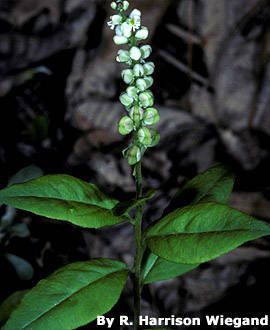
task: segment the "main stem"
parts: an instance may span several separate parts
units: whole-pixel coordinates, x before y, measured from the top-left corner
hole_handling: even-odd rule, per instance
[[[135,277],[134,280],[134,325],[133,330],[139,330],[139,318],[141,310],[141,293],[142,289],[141,270],[141,266],[143,253],[142,240],[142,218],[143,206],[138,206],[136,213],[134,229],[135,230],[136,254],[134,264]],[[142,198],[142,180],[141,161],[135,167],[135,175],[136,189],[137,199]]]

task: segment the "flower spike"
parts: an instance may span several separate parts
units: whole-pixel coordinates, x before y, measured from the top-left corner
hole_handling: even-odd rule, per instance
[[[148,38],[149,34],[147,27],[141,25],[142,21],[142,15],[139,9],[133,9],[129,15],[125,12],[129,9],[129,2],[125,0],[116,0],[111,3],[111,8],[117,12],[109,18],[108,26],[115,32],[113,39],[116,45],[126,45],[126,49],[120,49],[117,54],[116,61],[128,65],[122,72],[122,79],[128,86],[125,92],[120,95],[120,101],[126,109],[127,113],[119,122],[119,130],[120,134],[125,135],[132,134],[133,139],[129,147],[124,150],[123,155],[127,158],[130,165],[135,165],[140,162],[144,153],[147,149],[156,145],[159,140],[159,135],[151,126],[157,124],[160,118],[157,109],[153,108],[154,102],[154,98],[153,94],[149,89],[153,84],[153,78],[150,76],[154,73],[155,67],[154,63],[146,61],[153,51],[150,45],[140,45],[140,43]]]

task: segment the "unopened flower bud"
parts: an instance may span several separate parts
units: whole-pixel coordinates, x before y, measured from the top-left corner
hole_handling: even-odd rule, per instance
[[[111,4],[111,8],[114,10],[118,9],[117,8],[117,3],[116,2],[112,2]]]
[[[141,29],[136,32],[135,37],[139,40],[146,40],[148,38],[149,34],[149,32],[147,28],[146,27],[142,27]]]
[[[152,77],[145,77],[144,80],[146,84],[146,89],[150,88],[153,84],[154,81]]]
[[[131,86],[129,87],[128,87],[126,91],[129,96],[130,96],[134,99],[136,99],[138,96],[138,89],[136,87],[132,86]]]
[[[134,165],[141,161],[142,154],[140,149],[137,145],[133,145],[133,146],[129,148],[126,154],[127,154],[128,161],[129,165]]]
[[[137,79],[136,83],[136,87],[137,87],[139,91],[144,91],[148,88],[147,85],[147,81],[146,83],[145,79],[141,78],[139,79]]]
[[[127,1],[123,1],[123,10],[126,11],[129,7],[129,2]]]
[[[141,106],[145,108],[150,107],[152,107],[154,103],[153,95],[150,91],[146,91],[139,94],[139,100],[141,104]]]
[[[127,44],[128,42],[128,38],[127,38],[123,36],[115,35],[113,38],[114,41],[116,45],[120,45]]]
[[[130,59],[129,52],[126,50],[119,50],[118,53],[116,60],[119,62],[124,63],[128,62]]]
[[[122,23],[122,16],[120,15],[113,15],[112,17],[111,15],[111,20],[114,25],[118,25]]]
[[[148,58],[151,54],[152,53],[152,49],[150,45],[145,45],[140,48],[142,58],[144,59]]]
[[[140,64],[136,64],[133,69],[133,70],[135,77],[142,77],[144,74],[144,66]]]
[[[133,72],[131,69],[125,69],[127,70],[123,70],[122,73],[122,77],[125,83],[128,84],[132,83],[134,79]]]
[[[130,58],[136,61],[138,61],[141,57],[142,56],[141,52],[139,48],[135,46],[133,46],[130,50]]]
[[[120,96],[120,101],[124,106],[129,108],[133,103],[133,98],[127,94],[126,93],[122,93]]]
[[[148,62],[143,65],[145,75],[147,75],[148,76],[153,74],[154,72],[155,66],[153,62]]]
[[[127,135],[132,132],[133,128],[133,122],[131,118],[127,116],[125,116],[120,120],[119,125],[119,131],[121,135]]]
[[[158,111],[154,108],[147,108],[144,113],[143,118],[143,124],[146,125],[153,125],[158,123],[160,119],[160,117]]]
[[[141,128],[138,132],[138,140],[142,145],[146,146],[150,146],[152,143],[152,139],[151,132],[148,128],[145,127]]]

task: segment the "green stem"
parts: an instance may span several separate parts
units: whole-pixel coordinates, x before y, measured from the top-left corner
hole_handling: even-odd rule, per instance
[[[143,254],[142,239],[142,220],[143,206],[137,207],[134,229],[135,233],[136,249],[136,254],[134,262],[135,277],[134,280],[134,325],[133,330],[139,330],[139,318],[141,311],[141,293],[142,289],[141,270],[141,266]],[[136,187],[137,199],[142,197],[142,182],[141,161],[135,167],[135,175]]]

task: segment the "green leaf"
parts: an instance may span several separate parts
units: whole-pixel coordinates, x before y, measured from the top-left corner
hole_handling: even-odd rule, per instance
[[[198,267],[200,264],[195,264],[193,265],[177,263],[168,261],[155,255],[151,253],[148,258],[143,269],[143,284],[149,284],[158,281],[167,280],[179,276],[183,275],[188,272]]]
[[[233,187],[234,181],[234,175],[225,167],[221,165],[217,165],[198,175],[194,178],[186,183],[182,188],[180,188],[170,203],[165,212],[166,215],[173,210],[178,208],[186,206],[190,204],[195,204],[205,202],[215,202],[227,204],[229,200]]]
[[[112,210],[113,214],[116,216],[121,216],[126,214],[132,210],[133,209],[143,205],[149,200],[153,198],[155,196],[156,192],[152,190],[151,190],[144,196],[138,199],[136,199],[129,201],[123,202],[119,202]]]
[[[111,210],[117,203],[117,201],[109,198],[100,191],[95,185],[87,183],[83,181],[67,175],[48,175],[20,184],[15,184],[0,191],[0,203],[5,204],[43,216],[54,219],[61,220],[65,220],[82,227],[91,228],[98,228],[116,224],[128,220],[126,217],[118,217],[114,216]]]
[[[228,169],[221,165],[217,165],[198,175],[187,183],[178,191],[165,211],[164,214],[168,214],[172,210],[192,204],[197,204],[201,202],[205,202],[210,201],[222,203],[227,203],[231,194],[234,182],[234,177]],[[199,264],[190,265],[179,263],[173,263],[152,254],[147,261],[146,265],[152,266],[145,280],[145,283],[150,283],[155,281],[168,279],[185,274],[199,266]]]
[[[28,290],[24,290],[22,291],[18,291],[10,295],[0,306],[0,326],[2,326],[8,319],[13,311],[17,308],[25,294],[29,291]]]
[[[165,217],[159,222],[150,227],[146,234],[147,245],[153,253],[165,259],[173,262],[191,264],[206,262],[232,250],[244,243],[270,234],[270,226],[263,222],[257,220],[241,212],[231,208],[223,204],[213,203],[203,203],[176,210]]]
[[[128,270],[125,264],[116,261],[105,259],[99,259],[86,262],[80,262],[74,263],[60,269],[46,279],[39,282],[30,292],[25,295],[17,309],[12,313],[10,318],[2,330],[26,329],[37,330],[46,330],[51,329],[64,330],[75,329],[96,319],[97,315],[102,315],[107,312],[115,305],[118,300],[126,282]]]

